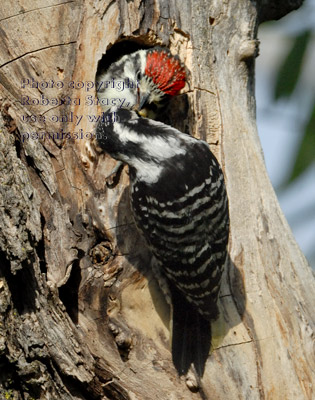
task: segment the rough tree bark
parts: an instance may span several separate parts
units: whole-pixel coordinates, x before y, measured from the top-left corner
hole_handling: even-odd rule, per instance
[[[267,175],[255,124],[254,61],[257,51],[257,28],[261,21],[280,17],[301,5],[301,0],[278,2],[267,0],[117,1],[3,0],[0,5],[0,77],[1,81],[0,200],[0,399],[225,399],[314,399],[312,383],[313,375],[314,279],[304,257],[301,253],[283,216]],[[104,178],[114,164],[113,160],[95,153],[89,139],[60,138],[61,132],[84,133],[93,132],[95,125],[87,116],[101,114],[96,105],[86,105],[86,96],[95,96],[95,91],[79,87],[78,82],[94,82],[98,63],[108,48],[104,62],[132,48],[163,44],[180,55],[190,72],[187,86],[173,109],[186,109],[181,118],[170,115],[171,124],[208,141],[224,169],[230,203],[231,229],[229,248],[230,257],[220,295],[221,318],[214,325],[215,334],[214,349],[208,360],[200,393],[191,393],[183,379],[179,379],[172,364],[169,346],[169,311],[148,269],[149,257],[135,230],[128,203],[128,176],[125,169],[115,190],[106,188]],[[65,104],[33,104],[42,94],[47,98],[66,98]],[[23,104],[22,96],[29,96],[30,104]],[[43,132],[55,133],[55,137],[43,136]],[[57,81],[63,82],[63,89],[55,85]],[[73,80],[77,88],[68,87]],[[126,39],[125,45],[114,45]]]

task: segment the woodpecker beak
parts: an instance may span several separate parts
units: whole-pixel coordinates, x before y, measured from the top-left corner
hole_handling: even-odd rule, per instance
[[[148,92],[144,93],[139,93],[139,98],[138,109],[139,111],[143,109],[146,103],[148,103],[149,97],[150,97],[150,93]]]
[[[139,89],[138,90],[138,99],[136,106],[135,104],[134,110],[137,111],[138,114],[143,117],[147,117],[148,115],[148,111],[145,107],[145,106],[148,102],[150,96],[150,92],[141,93]]]

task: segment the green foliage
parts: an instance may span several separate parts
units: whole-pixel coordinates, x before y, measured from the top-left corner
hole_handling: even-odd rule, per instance
[[[278,71],[278,75],[275,87],[274,96],[276,100],[282,97],[289,97],[293,92],[295,88],[298,81],[303,63],[304,56],[311,36],[311,31],[305,31],[294,39],[292,46],[286,58]]]
[[[288,183],[290,183],[303,173],[315,160],[315,103],[313,109],[313,110],[304,132],[303,138],[301,142],[291,174],[289,178]]]
[[[312,35],[311,31],[306,30],[295,38],[285,60],[279,69],[274,92],[274,96],[277,101],[280,98],[294,96],[294,91],[299,80],[303,65],[304,58]],[[295,162],[288,180],[284,183],[284,187],[291,183],[301,175],[315,160],[315,102],[313,105],[312,112],[303,132],[301,133],[303,136],[296,154]]]

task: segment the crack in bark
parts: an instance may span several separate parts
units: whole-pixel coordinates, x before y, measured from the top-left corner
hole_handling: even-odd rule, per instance
[[[232,297],[232,296],[231,292],[230,294],[227,294],[219,296],[220,299],[227,297]]]
[[[39,114],[42,116],[51,111],[52,110],[53,110],[60,107],[65,106],[62,104],[60,104],[54,107],[50,108],[42,113],[43,114]]]
[[[192,93],[195,89],[196,90],[204,91],[211,94],[212,95],[217,96],[217,93],[214,92],[207,89],[198,87],[194,87],[192,91],[191,91]]]
[[[228,347],[236,346],[244,344],[251,343],[253,342],[253,340],[249,340],[247,341],[236,343],[229,344],[221,346],[216,348],[215,350],[217,350]]]
[[[70,0],[63,3],[51,5],[50,6],[40,7],[33,9],[24,11],[17,14],[12,15],[8,17],[6,17],[2,19],[0,19],[0,22],[13,18],[27,14],[31,12],[38,11],[43,9],[52,8],[67,4],[71,3],[75,3],[75,1],[74,0]]]
[[[214,349],[215,350],[220,350],[218,349],[234,346],[236,346],[249,343],[254,343],[269,339],[271,339],[275,336],[269,336],[269,337],[258,339],[251,339],[247,341],[237,343],[233,343],[221,346]]]
[[[27,52],[1,65],[0,64],[0,68],[2,68],[7,65],[20,59],[28,55],[39,52],[40,51],[60,46],[66,46],[70,44],[74,44],[78,41],[72,41],[65,43],[61,43],[53,45],[50,45],[42,48]]]
[[[126,226],[131,226],[136,224],[133,222],[127,222],[129,223],[119,224],[121,225],[116,225],[112,227],[106,229],[105,232],[109,231],[110,230]]]
[[[101,20],[103,20],[104,17],[108,11],[111,6],[116,3],[116,0],[112,0],[107,6],[101,16]]]

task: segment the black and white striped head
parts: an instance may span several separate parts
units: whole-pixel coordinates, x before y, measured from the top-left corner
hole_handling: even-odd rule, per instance
[[[147,50],[140,50],[128,55],[123,56],[121,59],[114,63],[104,72],[99,73],[96,78],[97,95],[101,106],[105,111],[114,106],[121,108],[134,109],[140,111],[140,115],[147,116],[146,108],[158,106],[161,101],[168,97],[176,95],[184,87],[186,75],[184,67],[177,56],[173,56],[168,49],[157,47]]]

